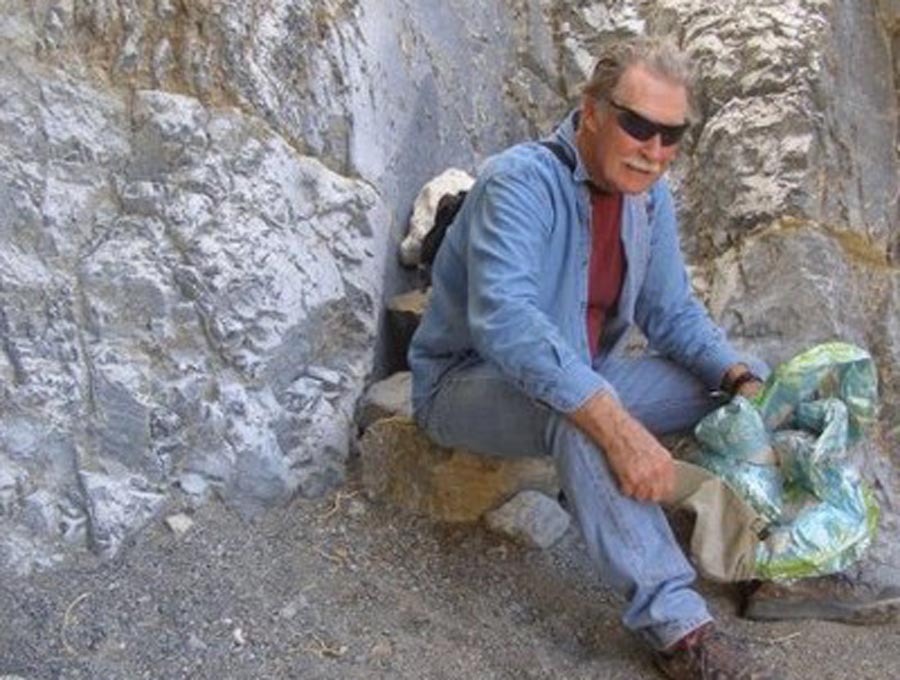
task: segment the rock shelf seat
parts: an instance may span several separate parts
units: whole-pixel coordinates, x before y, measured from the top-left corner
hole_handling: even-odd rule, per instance
[[[361,476],[367,494],[374,499],[383,500],[438,521],[457,522],[477,521],[486,513],[499,507],[522,490],[538,490],[554,498],[560,491],[554,467],[550,458],[514,458],[486,455],[462,449],[446,448],[433,443],[411,418],[411,373],[399,372],[367,389],[358,411],[357,421],[363,433],[359,441]],[[387,304],[392,324],[395,310],[402,310],[402,323],[410,336],[409,327],[417,325],[428,296],[404,294]],[[415,297],[416,304],[409,304]]]

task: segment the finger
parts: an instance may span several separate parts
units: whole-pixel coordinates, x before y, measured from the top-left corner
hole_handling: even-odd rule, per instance
[[[661,498],[661,494],[662,490],[659,484],[654,484],[647,489],[645,496],[642,500],[646,502],[658,502]]]
[[[653,501],[656,493],[655,485],[651,483],[647,483],[637,487],[634,498],[642,502],[649,502]]]

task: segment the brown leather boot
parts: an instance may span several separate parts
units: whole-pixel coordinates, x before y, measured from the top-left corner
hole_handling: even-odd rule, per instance
[[[893,585],[879,585],[841,574],[800,580],[790,584],[782,584],[774,582],[761,582],[746,596],[743,613],[746,618],[758,620],[821,619],[861,625],[881,624],[896,621],[900,612],[900,587]]]
[[[671,680],[774,680],[778,677],[767,671],[754,668],[751,655],[744,643],[717,630],[711,622],[687,635],[670,648],[655,655],[656,666]]]

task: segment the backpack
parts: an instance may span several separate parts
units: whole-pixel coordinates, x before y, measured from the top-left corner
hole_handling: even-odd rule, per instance
[[[464,201],[468,191],[459,192],[445,195],[439,200],[433,225],[423,240],[421,248],[421,263],[428,266],[432,265],[437,255],[438,250],[444,238],[449,227],[462,207]],[[572,173],[575,169],[575,160],[569,156],[561,145],[552,141],[540,141],[539,144],[550,150]]]

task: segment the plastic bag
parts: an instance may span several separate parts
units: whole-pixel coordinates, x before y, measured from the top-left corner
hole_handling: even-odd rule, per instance
[[[695,435],[703,447],[697,463],[722,478],[734,489],[764,518],[770,523],[775,522],[781,517],[783,508],[782,489],[782,477],[777,467],[774,453],[761,416],[754,406],[741,396],[737,396],[728,404],[718,409],[702,420],[695,429]]]
[[[761,394],[751,402],[739,396],[702,420],[694,431],[702,447],[697,463],[720,476],[770,524],[756,548],[755,577],[769,580],[785,580],[841,572],[860,558],[873,539],[879,515],[878,505],[849,456],[849,449],[874,421],[877,405],[877,374],[870,355],[860,348],[844,343],[826,343],[803,353],[774,370]]]

